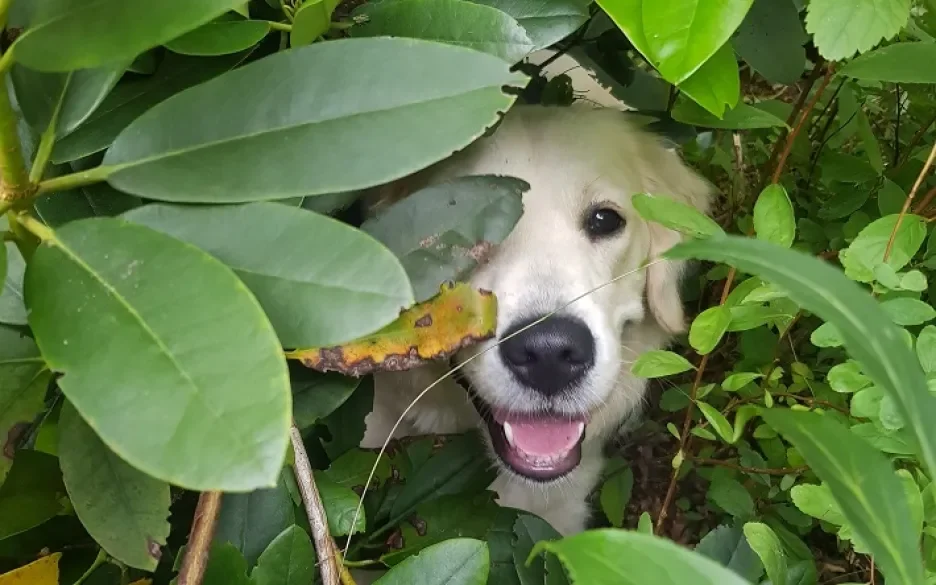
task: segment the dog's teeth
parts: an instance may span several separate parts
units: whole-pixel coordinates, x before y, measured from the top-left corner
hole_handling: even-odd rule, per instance
[[[514,445],[513,431],[510,423],[505,422],[503,425],[504,433],[507,441],[509,445],[513,447]]]
[[[585,429],[585,423],[583,422],[579,422],[578,425],[578,435],[580,438],[583,434]]]

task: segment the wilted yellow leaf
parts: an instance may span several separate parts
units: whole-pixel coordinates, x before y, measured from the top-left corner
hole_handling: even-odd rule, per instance
[[[286,353],[288,358],[300,360],[307,367],[321,371],[334,371],[353,376],[361,376],[377,371],[402,371],[417,367],[428,361],[448,358],[460,349],[490,338],[495,334],[497,308],[495,296],[491,292],[475,290],[466,284],[444,284],[438,295],[403,312],[397,320],[375,333],[339,346],[320,348],[300,349]]]
[[[2,575],[0,575],[0,585],[59,585],[59,569],[58,564],[62,553],[53,553],[53,554],[43,557],[29,564]]]
[[[152,584],[152,580],[148,578],[144,578],[136,581],[130,584],[131,585],[150,585]]]

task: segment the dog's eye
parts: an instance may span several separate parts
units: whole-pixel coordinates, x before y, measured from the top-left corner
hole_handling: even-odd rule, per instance
[[[624,227],[625,222],[621,215],[611,208],[602,207],[591,210],[585,218],[584,227],[589,236],[593,238],[607,237],[616,233]]]

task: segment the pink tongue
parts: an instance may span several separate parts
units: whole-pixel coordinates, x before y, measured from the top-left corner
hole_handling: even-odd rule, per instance
[[[509,415],[505,421],[511,425],[513,443],[515,447],[526,454],[536,456],[559,456],[569,451],[574,447],[581,437],[583,425],[582,421],[555,418],[527,419],[515,420]]]

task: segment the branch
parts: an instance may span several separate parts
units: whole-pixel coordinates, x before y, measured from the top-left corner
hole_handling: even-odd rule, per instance
[[[892,250],[895,239],[903,220],[909,209],[916,194],[923,183],[936,158],[936,143],[934,143],[929,155],[902,207],[889,238],[883,257],[883,262],[887,261]]]
[[[15,203],[31,195],[34,190],[30,182],[22,153],[17,130],[16,116],[9,99],[9,95],[5,84],[0,84],[0,178],[2,178],[2,188],[0,188],[0,200]],[[0,75],[0,82],[4,81],[2,75]]]
[[[792,474],[799,474],[809,470],[809,466],[803,466],[787,468],[759,468],[743,466],[727,461],[713,459],[692,457],[691,460],[698,464],[722,467],[736,470],[748,473],[780,476]]]
[[[182,566],[177,579],[177,585],[200,585],[202,581],[209,559],[210,548],[216,528],[222,500],[222,493],[215,491],[202,493],[199,498]]]
[[[935,197],[936,199],[936,187],[931,188],[920,202],[914,207],[913,214],[921,214],[932,202]]]

